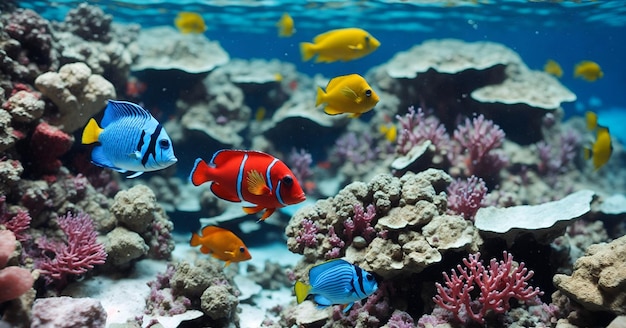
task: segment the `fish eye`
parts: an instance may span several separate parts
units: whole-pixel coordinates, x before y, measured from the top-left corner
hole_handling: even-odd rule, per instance
[[[241,246],[239,249],[241,253],[244,253],[245,251],[245,247]]]
[[[288,187],[291,187],[289,186],[293,185],[293,178],[290,176],[288,175],[282,178],[282,182]]]
[[[165,149],[169,148],[170,144],[168,140],[166,139],[162,139],[160,140],[159,141],[159,146],[164,149]]]
[[[372,93],[373,92],[369,89],[365,91],[365,95],[368,97],[371,97]]]
[[[367,280],[369,281],[373,281],[374,279],[374,278],[371,274],[367,274],[366,277]]]

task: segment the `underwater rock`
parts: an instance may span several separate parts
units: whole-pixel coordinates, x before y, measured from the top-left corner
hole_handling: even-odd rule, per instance
[[[88,41],[97,41],[105,43],[110,42],[112,38],[110,34],[111,30],[111,24],[113,19],[112,15],[105,14],[103,10],[99,7],[85,3],[81,3],[76,7],[68,11],[64,21],[65,28],[70,32]]]
[[[11,125],[12,117],[10,113],[3,109],[0,109],[0,152],[7,150],[13,146],[17,138],[14,134],[14,130]]]
[[[55,327],[62,328],[78,327],[91,328],[104,328],[106,325],[107,314],[99,300],[88,298],[74,298],[65,296],[57,297],[39,298],[35,300],[32,311],[32,322],[30,327],[35,328]]]
[[[20,180],[20,177],[24,169],[19,161],[15,160],[5,159],[0,159],[0,195],[6,195],[11,194],[11,190],[15,187]]]
[[[143,256],[147,255],[149,248],[140,235],[123,227],[117,227],[106,235],[106,239],[104,243],[106,252],[108,255],[106,260],[105,267],[125,268],[130,266],[131,262],[138,259]]]
[[[563,293],[590,311],[608,311],[618,315],[626,315],[626,261],[626,235],[611,242],[591,245],[587,250],[584,256],[578,259],[574,265],[574,271],[572,275],[556,274],[553,278],[554,284]]]
[[[140,234],[146,231],[154,218],[153,212],[157,210],[158,206],[156,198],[151,189],[143,185],[138,185],[126,190],[122,190],[115,195],[113,203],[111,207],[111,212],[117,219],[121,225],[131,230]]]
[[[554,238],[563,234],[567,225],[591,211],[591,203],[596,192],[589,190],[580,190],[557,201],[549,202],[538,205],[523,205],[504,208],[488,207],[480,208],[475,215],[475,225],[484,237],[493,238],[503,238],[510,247],[518,236],[525,234],[532,234],[537,241],[543,243],[549,243]]]
[[[213,319],[228,319],[235,315],[237,307],[239,303],[238,299],[229,290],[228,286],[220,285],[212,285],[203,292],[201,298],[201,307],[203,312]]]
[[[345,187],[334,197],[318,201],[314,205],[301,208],[292,218],[286,229],[288,247],[290,251],[305,255],[296,268],[297,272],[304,269],[307,263],[315,263],[321,260],[345,255],[346,260],[387,279],[406,274],[420,272],[432,264],[441,261],[443,254],[449,251],[459,251],[476,252],[482,244],[482,239],[471,222],[457,216],[446,215],[446,199],[445,188],[452,179],[442,170],[430,169],[417,174],[408,172],[399,178],[386,174],[378,175],[368,183],[355,182]],[[358,245],[349,237],[347,221],[353,221],[350,234],[366,236],[373,230],[373,239],[366,239],[364,244]],[[365,207],[372,203],[373,217],[368,218],[369,222],[363,222],[363,217],[357,218],[356,207]],[[344,243],[337,243],[336,238]]]
[[[67,64],[60,68],[58,73],[52,72],[48,72],[41,75],[35,80],[35,85],[39,91],[51,100],[58,108],[60,116],[51,123],[62,127],[63,131],[70,133],[75,131],[84,126],[91,117],[106,107],[106,100],[116,98],[116,93],[112,84],[101,76],[92,73],[91,69],[84,63],[74,63],[72,64]]]
[[[183,34],[172,27],[166,26],[161,26],[152,28],[142,29],[139,35],[137,42],[140,51],[138,59],[132,66],[132,71],[153,70],[178,70],[193,74],[209,72],[218,66],[225,64],[230,60],[229,56],[219,44],[219,42],[209,40],[202,34]]]
[[[39,118],[43,115],[45,104],[38,96],[40,94],[36,94],[24,90],[20,90],[10,97],[2,107],[10,113],[13,119],[17,122],[27,123]]]

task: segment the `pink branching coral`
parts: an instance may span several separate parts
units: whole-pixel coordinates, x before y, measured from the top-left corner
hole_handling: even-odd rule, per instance
[[[483,206],[485,197],[488,191],[484,181],[476,176],[472,176],[466,180],[464,180],[459,178],[451,182],[447,189],[447,195],[448,212],[452,214],[457,214],[462,216],[467,220],[473,220],[474,217],[479,208]]]
[[[538,172],[544,176],[548,177],[552,180],[556,180],[556,175],[564,173],[569,169],[578,152],[580,147],[581,138],[575,131],[569,130],[562,133],[559,137],[559,141],[555,146],[542,141],[536,144],[540,161],[538,164]]]
[[[398,137],[396,150],[399,154],[406,155],[415,146],[426,140],[430,140],[435,146],[438,151],[447,151],[450,147],[450,139],[443,124],[440,124],[439,120],[433,116],[426,118],[424,113],[420,107],[416,112],[412,105],[408,109],[408,113],[403,117],[396,115],[396,119],[401,123],[401,129]]]
[[[328,233],[328,240],[332,248],[325,254],[325,258],[327,259],[331,259],[338,258],[341,256],[341,252],[344,246],[345,246],[345,242],[337,235],[333,226],[330,226]]]
[[[344,221],[344,234],[347,240],[351,242],[355,236],[362,236],[369,244],[376,236],[376,231],[371,225],[372,221],[377,213],[373,204],[368,205],[366,210],[359,202],[354,205],[354,214],[353,218],[349,218]]]
[[[41,270],[41,274],[45,279],[47,284],[56,282],[57,288],[62,289],[67,283],[70,275],[81,275],[92,269],[95,265],[104,263],[107,256],[104,246],[96,240],[97,236],[93,223],[89,215],[83,214],[73,215],[69,213],[67,215],[58,218],[58,223],[61,229],[66,235],[66,241],[60,241],[50,240],[45,237],[43,237],[37,241],[37,245],[41,250],[42,258],[36,263],[36,267]]]
[[[499,127],[490,120],[486,120],[482,114],[472,120],[466,118],[464,125],[459,125],[454,132],[453,137],[462,147],[463,157],[467,170],[466,175],[474,175],[484,177],[495,175],[508,163],[508,159],[506,155],[497,149],[502,146],[506,134]]]
[[[4,196],[0,196],[0,225],[4,225],[7,229],[13,232],[17,240],[21,242],[25,241],[30,237],[26,233],[30,226],[31,218],[28,211],[22,209],[18,209],[16,214],[14,215],[9,214],[6,208],[6,203],[5,205],[6,197]]]
[[[298,244],[302,245],[305,247],[315,247],[317,244],[317,237],[316,235],[319,230],[318,226],[311,220],[305,218],[302,222],[302,230],[299,231],[297,237],[296,235],[296,240]]]
[[[466,323],[470,320],[484,324],[486,314],[490,311],[497,314],[506,313],[510,307],[509,300],[514,298],[520,301],[528,301],[535,300],[537,295],[544,295],[538,288],[529,287],[528,282],[535,272],[527,270],[523,261],[517,267],[513,267],[513,256],[504,251],[502,260],[497,262],[495,258],[491,260],[488,267],[483,266],[483,261],[479,261],[480,253],[469,255],[467,259],[463,259],[464,268],[457,264],[458,273],[452,269],[450,275],[444,272],[445,287],[436,282],[437,294],[433,299],[436,304],[453,313],[457,320]],[[475,294],[478,298],[473,299]]]

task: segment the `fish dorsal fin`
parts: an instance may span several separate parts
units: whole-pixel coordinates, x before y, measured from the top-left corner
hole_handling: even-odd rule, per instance
[[[321,274],[333,268],[344,265],[351,265],[350,263],[342,259],[334,259],[325,262],[316,266],[312,267],[309,272],[309,281],[312,283],[317,280],[320,274]]]
[[[211,235],[222,231],[226,231],[225,229],[215,226],[206,226],[201,229],[202,237],[207,237]]]
[[[331,36],[337,33],[337,31],[336,30],[332,30],[318,35],[313,39],[313,42],[317,44],[324,41],[326,39],[330,36]]]
[[[237,150],[223,149],[216,152],[211,159],[210,164],[211,165],[215,167],[222,165],[223,165],[228,162],[234,158],[239,157],[243,158],[243,157],[246,152],[245,150]]]
[[[345,75],[343,76],[339,76],[332,79],[331,79],[326,87],[326,93],[330,92],[331,91],[335,88],[341,85],[343,81],[348,79],[352,75]]]
[[[123,117],[139,117],[143,119],[149,119],[153,116],[145,109],[138,105],[129,102],[109,100],[101,123],[102,128],[106,128],[109,124]]]
[[[246,179],[249,192],[255,195],[262,195],[269,194],[271,191],[268,186],[263,175],[256,170],[251,170],[248,174]]]

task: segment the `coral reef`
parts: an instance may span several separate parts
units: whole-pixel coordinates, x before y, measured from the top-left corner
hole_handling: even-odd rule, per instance
[[[626,315],[626,270],[623,259],[626,254],[626,237],[621,237],[609,243],[602,243],[589,246],[584,256],[578,259],[574,265],[574,273],[570,276],[560,274],[554,275],[554,285],[562,292],[585,308],[591,311],[608,311],[618,315]]]
[[[92,74],[92,70],[85,63],[74,63],[65,65],[60,68],[58,73],[54,72],[47,72],[37,77],[35,84],[38,90],[47,97],[56,105],[59,112],[59,116],[53,120],[53,124],[59,126],[66,132],[73,132],[85,125],[88,119],[106,107],[106,100],[116,98],[116,93],[113,85],[99,74]]]
[[[7,266],[16,248],[16,237],[11,231],[5,230],[0,230],[0,303],[2,303],[17,298],[31,289],[34,282],[34,279],[29,270],[18,266]]]
[[[106,327],[106,322],[107,314],[99,301],[95,299],[87,298],[75,298],[63,296],[59,297],[42,298],[35,300],[33,307],[33,317],[31,327],[43,328],[46,327],[55,327],[64,328],[74,327],[97,328]]]

